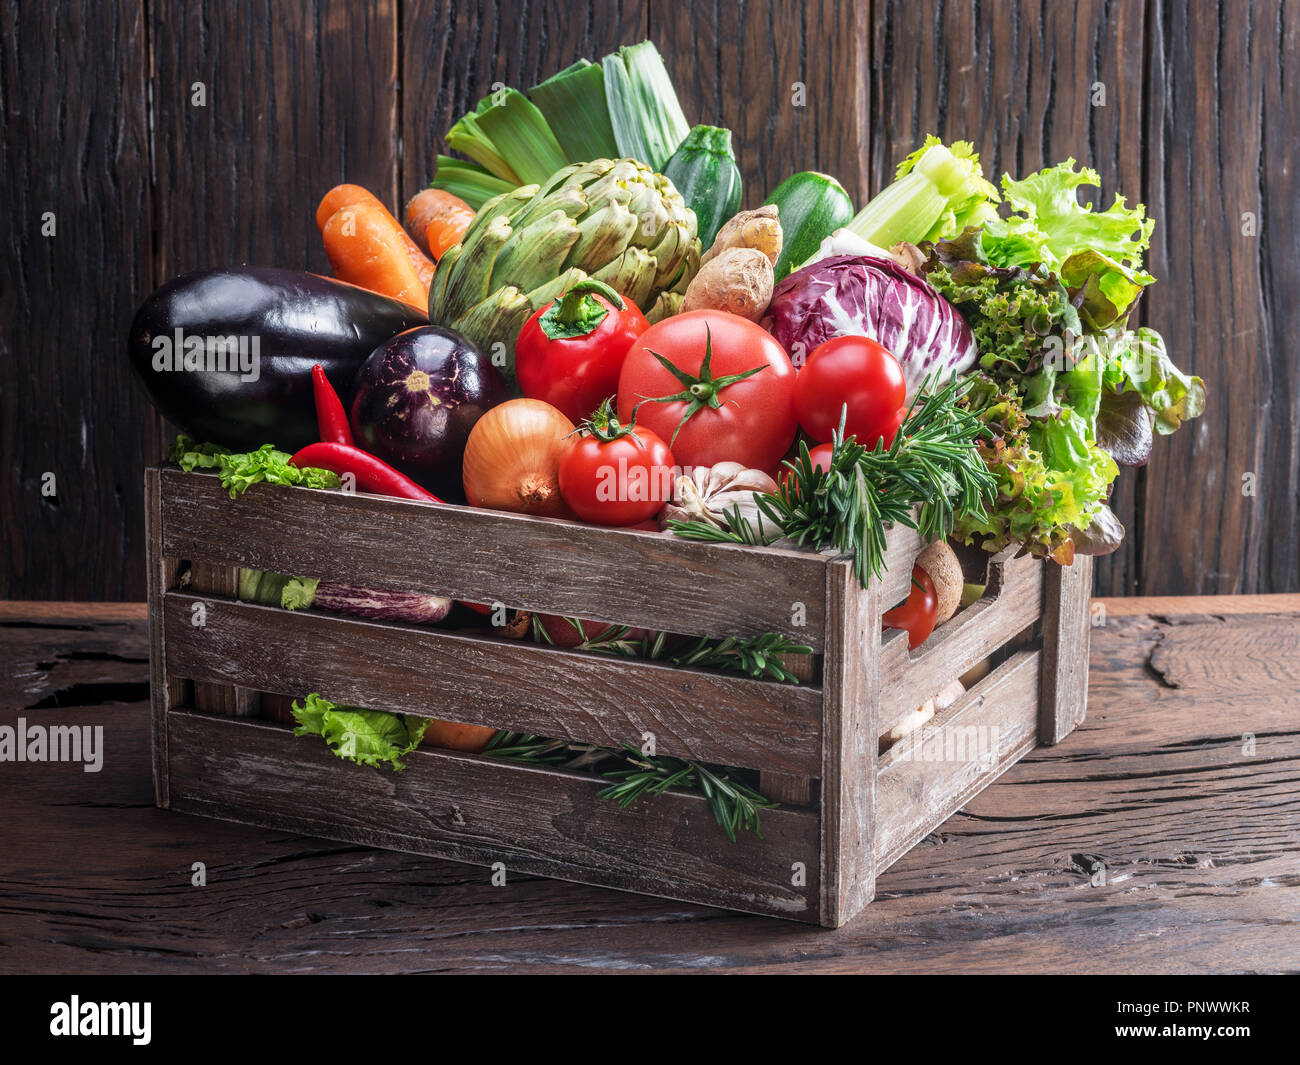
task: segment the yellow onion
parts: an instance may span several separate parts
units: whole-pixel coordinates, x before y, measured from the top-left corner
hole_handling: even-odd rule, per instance
[[[472,506],[552,517],[573,517],[561,496],[558,481],[559,461],[575,425],[555,407],[541,400],[522,398],[508,401],[490,409],[476,422],[467,442],[463,462],[463,484],[467,500]]]

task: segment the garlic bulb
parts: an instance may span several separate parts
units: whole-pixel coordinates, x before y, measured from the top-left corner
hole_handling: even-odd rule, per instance
[[[777,491],[777,483],[763,471],[747,468],[736,462],[722,462],[709,467],[693,467],[676,479],[671,500],[660,514],[660,527],[666,529],[669,521],[701,521],[719,528],[731,528],[728,513],[737,507],[742,519],[756,532],[767,530],[776,533],[770,520],[763,522],[754,494],[771,494]]]

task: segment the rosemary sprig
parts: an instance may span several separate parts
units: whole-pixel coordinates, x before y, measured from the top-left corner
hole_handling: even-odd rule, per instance
[[[598,792],[599,797],[612,799],[625,809],[642,795],[657,796],[674,787],[701,791],[716,821],[735,843],[737,829],[752,831],[762,839],[760,811],[780,805],[728,775],[734,770],[663,756],[643,756],[638,749],[625,745],[622,756],[628,763],[626,767],[605,772],[603,776],[616,782]]]
[[[831,547],[854,556],[854,572],[863,587],[883,572],[887,525],[897,523],[919,530],[928,539],[947,537],[958,513],[983,520],[985,502],[993,499],[997,485],[974,445],[987,431],[977,417],[955,404],[970,384],[955,379],[933,394],[922,390],[888,449],[879,441],[873,450],[843,436],[844,419],[835,434],[828,470],[813,466],[806,443],[801,442],[797,461],[783,463],[790,472],[777,494],[757,497],[760,512],[784,530],[785,536],[802,546],[820,549]]]
[[[482,753],[487,756],[519,763],[573,769],[590,769],[612,760],[621,764],[601,774],[613,783],[597,792],[599,798],[612,799],[625,809],[641,796],[654,797],[674,787],[701,792],[715,820],[734,843],[737,829],[752,831],[761,838],[760,810],[776,808],[779,804],[731,776],[738,770],[663,756],[648,756],[626,743],[618,750],[549,739],[529,734],[498,731]]]
[[[723,513],[725,523],[723,527],[698,519],[686,521],[674,519],[668,522],[669,530],[684,538],[709,542],[723,542],[736,543],[752,546],[768,546],[780,539],[782,534],[779,528],[769,530],[763,523],[756,523],[762,527],[757,528],[745,520],[737,503]]]
[[[667,662],[673,665],[717,669],[784,683],[799,684],[799,679],[783,668],[777,656],[788,654],[812,654],[812,648],[777,633],[765,633],[755,637],[715,639],[703,637],[690,649],[670,656],[666,654],[668,634],[662,632],[635,640],[628,638],[632,630],[629,626],[610,626],[589,637],[583,620],[576,618],[564,618],[581,636],[581,642],[571,649]],[[553,641],[538,618],[533,616],[533,638],[553,645]]]
[[[722,669],[746,674],[752,677],[772,679],[784,683],[799,684],[799,679],[782,667],[778,656],[788,654],[811,654],[813,650],[810,646],[796,643],[781,634],[766,633],[752,638],[727,638],[719,641],[703,638],[691,649],[674,656],[671,661],[675,665]]]

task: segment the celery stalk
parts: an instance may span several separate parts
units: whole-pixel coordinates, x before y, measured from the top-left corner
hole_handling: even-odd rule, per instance
[[[845,228],[880,248],[890,248],[900,242],[916,243],[958,236],[966,225],[979,225],[996,214],[993,204],[999,202],[997,191],[983,176],[978,156],[969,142],[954,142],[950,149],[931,135],[921,147],[900,164],[896,180],[869,201]]]

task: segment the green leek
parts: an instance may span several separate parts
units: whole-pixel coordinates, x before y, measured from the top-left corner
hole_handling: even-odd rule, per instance
[[[475,122],[480,132],[489,139],[521,184],[542,184],[569,162],[542,113],[521,93],[513,89],[506,89],[498,94],[491,105],[475,116]]]
[[[619,154],[642,162],[659,173],[690,130],[661,56],[652,42],[644,41],[605,57],[602,62],[609,115]]]
[[[445,155],[438,155],[436,162],[436,170],[431,186],[448,192],[460,198],[476,211],[490,199],[514,188],[516,184],[496,176],[477,164]]]
[[[614,159],[619,155],[607,106],[603,68],[599,65],[582,59],[529,90],[529,96],[549,124],[569,162],[586,162],[604,158]]]
[[[935,136],[929,136],[923,145],[900,164],[895,181],[872,198],[845,228],[880,248],[890,248],[900,242],[914,243],[956,237],[968,226],[983,224],[996,216],[997,190],[983,175],[978,156],[969,142],[957,141],[947,148]]]

